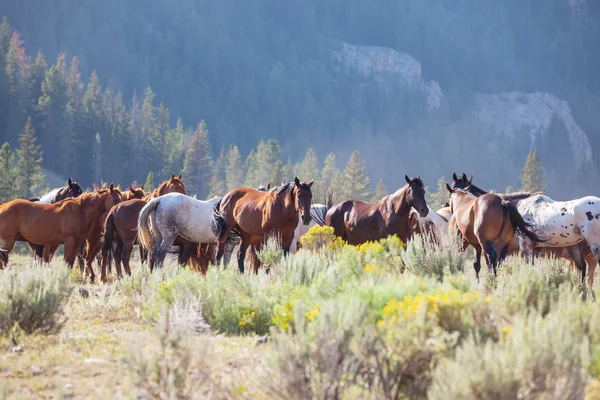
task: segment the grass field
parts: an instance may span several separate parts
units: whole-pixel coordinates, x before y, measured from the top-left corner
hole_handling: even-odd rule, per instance
[[[600,311],[591,294],[562,260],[544,260],[528,266],[519,258],[508,259],[495,279],[484,271],[481,283],[476,283],[470,261],[452,245],[441,249],[417,239],[406,247],[393,238],[356,248],[332,241],[327,232],[318,232],[305,240],[306,249],[288,258],[272,243],[259,256],[270,268],[270,274],[239,275],[235,268],[211,268],[205,277],[177,267],[171,260],[163,270],[151,274],[135,260],[133,276],[106,284],[86,284],[78,270],[68,271],[62,261],[54,260],[50,267],[33,268],[31,256],[12,256],[10,266],[0,274],[0,394],[5,398],[243,398],[321,398],[325,399],[448,398],[600,398]]]

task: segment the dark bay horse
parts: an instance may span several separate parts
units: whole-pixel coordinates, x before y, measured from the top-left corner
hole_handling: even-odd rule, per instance
[[[86,193],[74,199],[66,199],[60,202],[52,204],[39,204],[19,199],[0,205],[0,238],[4,247],[0,251],[0,257],[3,264],[7,264],[9,254],[12,250],[16,240],[20,237],[29,242],[40,245],[58,245],[63,244],[65,250],[64,257],[68,265],[72,267],[78,252],[85,241],[91,225],[99,216],[121,200],[121,194],[111,185],[109,189],[98,190],[90,193]]]
[[[119,204],[110,210],[105,220],[105,224],[103,238],[101,278],[106,280],[106,270],[114,258],[118,277],[122,277],[121,268],[122,262],[127,274],[131,276],[130,263],[130,259],[133,248],[136,243],[138,219],[142,209],[146,204],[148,199],[153,198],[169,193],[178,193],[187,194],[185,185],[181,179],[181,174],[176,177],[173,173],[171,178],[164,182],[144,199],[134,199],[125,201]],[[146,261],[146,255],[140,247],[140,254],[142,261]]]
[[[589,270],[588,283],[590,288],[593,287],[594,278],[594,274],[598,264],[598,260],[593,253],[589,244],[586,240],[582,240],[581,242],[572,246],[564,247],[541,247],[536,251],[541,255],[552,256],[558,258],[565,258],[571,265],[576,267],[578,271],[582,272],[582,276],[585,277],[586,263]],[[489,193],[473,184],[472,183],[473,177],[468,178],[464,172],[460,178],[454,172],[453,179],[452,188],[457,188],[464,189],[476,196],[480,196]],[[521,201],[540,193],[520,192],[508,194],[497,194],[504,199],[510,201],[518,207]],[[519,239],[515,236],[509,246],[508,254],[513,255],[520,254]]]
[[[446,183],[447,189],[450,193],[450,206],[452,215],[449,226],[450,231],[457,227],[463,242],[463,252],[470,243],[475,249],[475,258],[474,267],[477,280],[479,280],[480,263],[482,248],[485,254],[488,267],[493,269],[495,275],[497,271],[497,265],[504,260],[508,252],[508,248],[516,233],[527,237],[533,241],[538,242],[542,240],[529,229],[529,225],[525,222],[515,206],[511,201],[505,200],[495,194],[487,194],[477,197],[463,189],[453,189]]]
[[[86,263],[88,273],[93,281],[95,277],[92,264],[94,259],[98,256],[102,248],[102,238],[107,216],[110,210],[106,210],[92,223],[86,239],[85,253],[85,265]],[[122,200],[138,199],[142,199],[146,196],[142,188],[136,189],[130,186],[128,190],[122,193]],[[106,277],[101,277],[102,282],[106,282]],[[121,190],[118,187],[117,190]]]
[[[326,224],[334,228],[334,234],[350,244],[359,245],[369,241],[375,241],[396,234],[405,244],[411,234],[411,228],[409,218],[411,207],[417,210],[422,217],[426,217],[429,211],[425,198],[425,191],[423,183],[420,177],[412,178],[405,176],[406,185],[399,189],[394,193],[385,197],[376,203],[371,203],[349,200],[339,203],[331,208],[327,213],[325,219]]]
[[[240,248],[238,252],[238,267],[240,272],[244,273],[244,259],[249,245],[255,259],[254,272],[257,273],[260,264],[255,254],[270,236],[275,236],[279,238],[286,255],[289,251],[300,216],[304,225],[308,225],[311,220],[310,211],[312,199],[311,187],[314,181],[303,183],[296,177],[293,182],[287,183],[265,192],[251,188],[237,188],[226,194],[220,202],[219,209],[226,222],[225,239],[235,229],[241,238]],[[224,246],[219,246],[219,251],[217,257],[217,264],[222,259]]]

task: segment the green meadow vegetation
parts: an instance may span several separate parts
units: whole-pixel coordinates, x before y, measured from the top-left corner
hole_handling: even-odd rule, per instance
[[[225,269],[211,266],[205,276],[177,267],[174,260],[154,274],[135,260],[133,276],[104,285],[89,285],[76,268],[69,273],[62,261],[55,260],[49,267],[34,267],[30,256],[16,255],[8,268],[0,272],[0,393],[2,398],[128,398],[193,399],[197,398],[366,399],[427,398],[435,399],[598,398],[600,389],[600,310],[592,294],[563,260],[543,259],[532,265],[519,258],[509,258],[495,277],[484,272],[480,283],[476,282],[470,260],[453,242],[441,248],[419,237],[405,245],[394,237],[355,247],[336,241],[328,228],[313,228],[302,240],[304,248],[293,256],[286,257],[273,239],[258,256],[270,269],[241,276],[233,265]]]

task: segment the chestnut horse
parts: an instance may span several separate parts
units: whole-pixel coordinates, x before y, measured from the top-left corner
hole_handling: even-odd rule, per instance
[[[369,241],[375,241],[395,234],[405,243],[409,239],[411,232],[409,217],[411,207],[416,209],[421,217],[427,217],[429,210],[425,198],[425,191],[423,183],[420,177],[412,178],[405,176],[406,185],[399,189],[394,193],[385,197],[376,203],[371,203],[350,200],[339,203],[331,208],[327,213],[325,219],[326,224],[334,228],[334,234],[350,244],[359,245]]]
[[[131,276],[130,263],[130,259],[133,248],[136,243],[138,219],[142,208],[146,205],[147,200],[141,199],[133,199],[121,203],[109,211],[105,224],[103,238],[102,260],[101,275],[102,279],[106,279],[106,268],[110,267],[111,259],[114,258],[118,277],[122,277],[121,268],[121,261],[127,274]],[[171,178],[163,183],[149,195],[145,199],[154,198],[169,193],[178,193],[187,194],[185,185],[181,180],[182,174],[176,177],[173,173]],[[143,262],[146,258],[140,246],[140,254]]]
[[[457,227],[462,238],[464,251],[469,244],[475,248],[475,258],[474,267],[477,280],[479,280],[480,263],[482,248],[485,253],[488,269],[492,268],[496,276],[498,264],[503,261],[507,254],[509,245],[516,233],[537,242],[543,241],[536,234],[529,229],[529,225],[525,222],[515,206],[511,201],[505,200],[495,194],[487,194],[477,197],[463,189],[453,189],[446,183],[447,189],[450,193],[450,206],[452,214],[449,226],[450,233]]]
[[[269,237],[275,236],[281,239],[282,246],[286,255],[289,251],[300,216],[304,225],[308,225],[311,221],[310,211],[312,199],[311,187],[314,181],[306,183],[302,182],[296,177],[293,182],[287,183],[265,192],[251,188],[237,188],[226,194],[220,202],[219,209],[225,219],[226,225],[221,243],[226,240],[229,234],[235,229],[241,238],[240,247],[238,253],[238,267],[240,272],[244,273],[244,259],[249,245],[255,259],[254,270],[256,274],[260,265],[255,253],[259,250]],[[224,246],[220,246],[217,258],[217,264],[223,256]]]
[[[64,245],[64,258],[68,265],[72,267],[78,252],[85,241],[91,225],[99,216],[121,200],[121,194],[111,185],[109,189],[99,190],[90,193],[86,193],[74,199],[66,199],[60,202],[52,204],[39,204],[19,199],[0,205],[0,239],[4,247],[0,250],[0,257],[3,264],[8,264],[8,257],[14,246],[16,240],[20,237],[29,242],[41,245]]]
[[[538,254],[565,259],[582,274],[582,280],[585,276],[586,264],[589,269],[588,284],[590,288],[593,287],[594,277],[595,271],[599,261],[593,253],[588,241],[585,239],[574,245],[565,247],[561,246],[554,246],[550,247],[551,242],[546,243],[544,246],[536,249]],[[452,188],[462,188],[477,196],[488,193],[472,183],[473,177],[468,178],[464,172],[461,178],[454,173],[453,178]],[[497,194],[502,198],[512,202],[519,208],[521,202],[540,193],[517,192],[510,194]],[[509,246],[508,255],[521,254],[519,240],[515,235]],[[569,224],[564,223],[565,226]]]

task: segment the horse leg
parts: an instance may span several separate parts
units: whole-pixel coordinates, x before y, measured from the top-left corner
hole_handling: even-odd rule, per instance
[[[582,283],[585,284],[586,264],[582,250],[583,242],[567,247],[567,250],[577,269],[582,275]]]
[[[30,246],[34,251],[34,256],[35,264],[38,265],[42,265],[44,260],[44,251],[46,246],[42,245],[29,244]]]
[[[175,240],[178,235],[176,233],[168,232],[163,235],[162,241],[159,245],[155,246],[154,256],[154,260],[156,264],[156,268],[162,268],[165,259],[169,249],[172,247]]]
[[[130,264],[131,254],[133,250],[133,245],[129,243],[124,243],[122,247],[122,254],[121,258],[123,262],[123,266],[126,274],[131,277],[131,273]],[[117,264],[117,277],[120,278],[122,277],[121,267],[120,264]]]
[[[238,266],[239,271],[242,275],[244,272],[244,264],[246,252],[248,248],[249,244],[249,240],[243,237],[238,250],[238,258],[237,256]]]
[[[291,252],[289,251],[294,248],[292,247],[295,246],[294,240],[294,236],[286,238],[282,237],[281,242],[284,253],[284,256],[286,256]],[[292,250],[292,253],[293,254],[296,252]]]
[[[494,273],[495,277],[497,272],[496,269],[498,255],[491,241],[486,241],[482,242],[484,243],[480,243],[483,250],[487,256],[488,271],[493,268]]]
[[[9,255],[12,250],[14,247],[16,241],[16,237],[9,238],[7,237],[1,237],[2,244],[2,248],[0,248],[0,267],[3,268],[7,266],[8,264]]]
[[[472,246],[474,247],[475,255],[475,260],[473,264],[476,276],[477,281],[479,284],[480,277],[479,279],[479,275],[481,267],[481,254],[482,250],[480,246],[476,245],[477,246]]]

